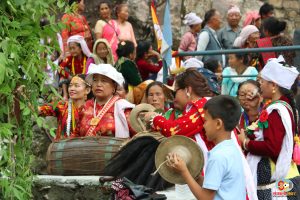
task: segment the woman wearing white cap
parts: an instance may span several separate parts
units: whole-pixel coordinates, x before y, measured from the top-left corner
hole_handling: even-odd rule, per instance
[[[186,15],[184,21],[182,22],[190,27],[190,30],[187,32],[182,36],[179,48],[179,51],[184,51],[188,52],[191,51],[195,51],[197,47],[198,38],[198,34],[201,30],[201,27],[202,19],[195,14],[195,13],[192,12]],[[190,57],[184,57],[184,61],[185,60]]]
[[[246,129],[246,135],[243,130],[239,137],[239,138],[245,151],[248,152],[247,159],[253,174],[258,191],[258,199],[274,199],[274,192],[282,192],[278,181],[288,178],[294,183],[294,188],[286,188],[295,193],[297,187],[296,186],[293,178],[299,175],[296,165],[292,158],[294,141],[293,139],[294,135],[297,131],[297,114],[292,90],[296,84],[299,73],[295,67],[291,67],[284,64],[284,60],[281,55],[278,59],[274,58],[269,60],[268,62],[261,72],[261,88],[263,99],[271,99],[270,103],[265,105],[260,114],[258,120]],[[255,94],[247,94],[250,96]]]
[[[92,86],[92,91],[96,99],[94,99],[87,101],[81,113],[80,119],[80,123],[76,131],[76,136],[109,136],[121,138],[129,138],[132,132],[128,123],[127,119],[129,116],[130,112],[134,105],[123,99],[121,99],[117,93],[117,88],[122,87],[124,83],[124,79],[121,73],[117,72],[117,71],[112,65],[108,64],[98,64],[100,65],[91,64],[88,71],[86,79]]]

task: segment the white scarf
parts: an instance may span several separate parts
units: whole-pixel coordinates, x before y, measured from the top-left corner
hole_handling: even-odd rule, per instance
[[[251,77],[234,77],[230,79],[235,83],[241,83],[249,79]],[[254,71],[253,69],[254,67],[249,66],[243,73],[242,75],[257,75],[252,73]],[[238,74],[234,68],[230,67],[229,74],[230,75],[237,76]]]
[[[288,111],[288,108],[281,103],[275,103],[266,108],[269,115],[273,110],[277,110],[280,116],[282,121],[285,128],[286,133],[284,137],[280,153],[277,160],[276,164],[275,171],[271,178],[271,181],[276,181],[280,179],[284,179],[287,175],[291,165],[293,149],[293,136],[292,121],[290,115]],[[257,185],[257,168],[258,164],[262,157],[249,153],[247,156],[247,160],[249,164],[253,174],[255,184]],[[260,130],[255,132],[254,133],[256,137],[256,141],[264,141],[263,132],[260,128]]]
[[[136,106],[124,99],[120,99],[115,102],[114,109],[115,128],[115,137],[120,138],[128,138],[130,137],[128,124],[124,111],[129,108],[133,108]]]
[[[246,187],[247,191],[247,193],[249,200],[258,200],[257,194],[256,185],[254,182],[252,173],[249,165],[245,157],[234,133],[234,131],[232,131],[231,134],[231,139],[232,139],[239,150],[240,154],[242,158],[243,170],[244,170],[245,182]]]
[[[68,46],[69,44],[69,43],[73,42],[78,43],[80,44],[82,51],[87,57],[90,57],[91,53],[84,38],[85,37],[83,37],[79,35],[74,35],[70,37],[69,37],[67,41]]]

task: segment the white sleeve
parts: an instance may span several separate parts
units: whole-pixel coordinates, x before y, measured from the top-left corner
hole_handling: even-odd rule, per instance
[[[206,50],[206,48],[209,42],[209,35],[207,31],[203,31],[199,36],[198,40],[197,51],[202,51]],[[203,56],[198,56],[196,57],[200,60],[202,60]]]

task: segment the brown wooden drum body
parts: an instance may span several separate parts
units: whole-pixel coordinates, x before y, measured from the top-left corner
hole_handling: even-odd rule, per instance
[[[107,162],[118,152],[121,146],[125,139],[110,137],[86,137],[84,138],[76,138],[58,141],[51,144],[48,149],[46,158],[47,162],[47,170],[49,174],[54,175],[103,175],[103,171]]]

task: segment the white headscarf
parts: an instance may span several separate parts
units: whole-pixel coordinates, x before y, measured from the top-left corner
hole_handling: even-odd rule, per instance
[[[246,26],[242,29],[240,34],[239,37],[236,38],[233,45],[235,47],[240,47],[240,48],[244,46],[246,41],[249,37],[250,35],[254,33],[259,32],[258,28],[256,26],[252,25],[248,25]]]
[[[91,53],[87,45],[85,40],[83,39],[85,38],[79,35],[76,35],[69,37],[67,41],[68,46],[70,42],[74,42],[79,43],[84,54],[88,57],[90,57]]]
[[[186,15],[185,15],[183,23],[189,26],[192,25],[201,24],[203,21],[200,17],[195,14],[195,13],[192,12],[190,13]]]

